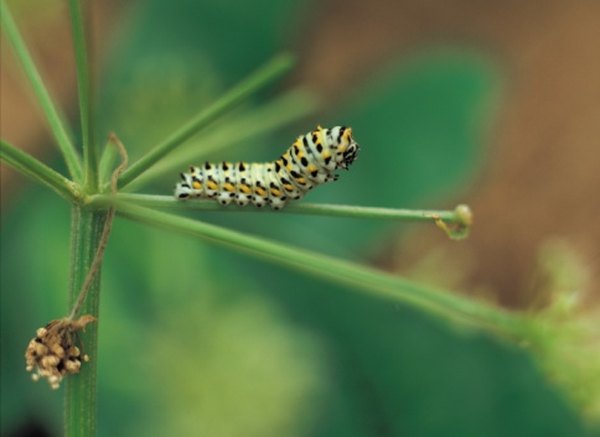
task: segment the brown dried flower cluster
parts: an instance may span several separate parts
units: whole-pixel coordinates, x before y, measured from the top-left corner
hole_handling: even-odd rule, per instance
[[[37,329],[36,337],[31,340],[25,352],[26,370],[33,373],[32,378],[35,382],[42,378],[46,378],[52,389],[58,389],[64,376],[78,373],[83,362],[89,361],[89,356],[80,352],[78,331],[83,330],[87,324],[92,323],[96,319],[89,315],[85,315],[76,320],[66,319],[53,320],[44,327]]]

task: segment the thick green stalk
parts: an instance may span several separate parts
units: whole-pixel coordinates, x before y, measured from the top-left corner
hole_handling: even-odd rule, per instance
[[[348,261],[324,255],[300,248],[282,244],[186,218],[157,211],[123,202],[117,202],[118,214],[130,219],[190,235],[214,243],[229,247],[256,257],[341,284],[346,285],[355,290],[372,295],[403,302],[439,315],[445,318],[494,330],[508,336],[517,336],[522,328],[520,318],[501,309],[447,292],[439,291],[417,283]]]
[[[178,146],[202,129],[209,125],[259,89],[269,84],[291,68],[293,64],[293,59],[290,55],[284,54],[273,59],[246,79],[232,88],[210,106],[198,114],[191,120],[155,147],[149,152],[129,167],[122,175],[119,180],[119,186],[124,187]]]
[[[9,10],[4,0],[1,0],[0,7],[1,11],[0,16],[3,29],[15,52],[16,56],[20,61],[25,73],[29,80],[50,128],[62,153],[68,168],[70,174],[73,179],[78,182],[82,180],[82,172],[80,158],[68,134],[60,115],[56,108],[25,44],[21,36]]]
[[[97,343],[99,312],[100,272],[97,272],[90,286],[87,297],[81,309],[81,314],[88,314],[96,318],[97,322],[89,324],[86,328],[85,332],[80,334],[83,352],[89,355],[90,361],[82,366],[80,373],[66,378],[65,403],[65,437],[85,437],[95,435],[97,404],[96,383],[98,350]],[[69,291],[69,310],[76,301],[87,273],[96,253],[103,228],[106,212],[84,210],[75,206],[72,211],[70,284]]]
[[[79,107],[83,145],[85,184],[86,188],[92,192],[97,191],[98,184],[97,155],[97,150],[94,139],[93,96],[91,75],[91,71],[88,58],[88,40],[84,24],[82,6],[79,0],[69,0],[69,4],[72,28],[72,36],[73,40],[75,57],[79,99]]]
[[[0,160],[6,163],[22,173],[47,186],[69,201],[77,201],[81,195],[78,185],[73,182],[27,153],[21,150],[4,141],[0,141]]]

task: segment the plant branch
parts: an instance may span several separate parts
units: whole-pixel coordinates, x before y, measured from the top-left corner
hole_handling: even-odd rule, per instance
[[[271,100],[267,103],[256,108],[251,108],[236,116],[228,118],[226,124],[208,133],[197,140],[192,141],[185,147],[170,154],[144,173],[127,187],[128,191],[136,190],[166,174],[177,174],[191,164],[199,161],[210,153],[223,150],[232,146],[251,143],[262,136],[315,112],[318,106],[318,101],[311,93],[301,89],[295,89]],[[106,155],[114,149],[110,148],[105,151]]]
[[[80,199],[82,195],[77,184],[74,183],[70,180],[27,153],[4,141],[0,141],[0,159],[20,172],[49,187],[66,199],[72,202],[76,202]]]
[[[70,174],[73,179],[78,182],[82,180],[82,172],[80,158],[65,128],[62,120],[37,69],[8,8],[3,0],[1,0],[0,6],[2,26],[7,37],[12,45],[17,58],[19,59],[28,78],[53,135],[61,151],[66,163]]]
[[[134,203],[141,206],[156,208],[190,210],[213,212],[232,212],[267,213],[271,212],[275,214],[287,213],[305,215],[316,215],[321,216],[404,221],[424,221],[433,222],[442,221],[446,224],[466,227],[470,226],[470,211],[465,213],[466,205],[459,205],[453,210],[417,210],[343,205],[300,203],[293,203],[278,211],[273,211],[269,209],[260,209],[249,206],[245,207],[234,205],[223,206],[212,200],[205,200],[195,199],[191,201],[180,201],[171,196],[122,193],[114,195],[96,195],[88,197],[88,205],[93,206],[106,207],[114,202],[123,203]]]
[[[82,6],[79,0],[69,0],[69,4],[75,57],[79,99],[79,106],[81,125],[83,144],[83,153],[85,172],[85,184],[87,189],[93,192],[97,190],[98,183],[97,160],[97,152],[94,137],[93,108],[93,98],[92,84],[88,54],[88,40],[84,26]]]
[[[246,79],[231,89],[209,107],[203,110],[195,117],[137,161],[132,164],[122,175],[119,181],[120,187],[124,187],[166,155],[203,128],[207,126],[262,87],[272,82],[278,77],[290,69],[293,63],[293,59],[290,55],[284,54],[273,59]]]
[[[384,298],[400,301],[442,316],[448,319],[474,324],[480,327],[487,327],[509,336],[515,336],[520,326],[520,319],[515,315],[470,299],[437,290],[348,261],[324,255],[307,250],[274,242],[187,218],[161,212],[124,202],[117,202],[118,214],[133,220],[174,231],[188,234],[203,240],[229,247],[256,257],[341,284],[347,285],[356,290]]]

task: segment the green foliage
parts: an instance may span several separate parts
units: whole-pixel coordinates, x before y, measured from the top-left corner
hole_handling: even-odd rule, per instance
[[[117,219],[104,266],[99,328],[98,377],[98,430],[101,435],[284,435],[288,436],[453,435],[583,435],[583,426],[561,395],[547,384],[528,355],[490,336],[470,330],[458,331],[439,319],[388,296],[347,291],[366,287],[359,279],[349,288],[344,281],[324,282],[204,242],[142,227],[138,223]],[[434,198],[450,197],[476,173],[481,146],[498,88],[497,72],[483,58],[449,49],[391,65],[373,85],[349,93],[343,105],[329,101],[318,122],[351,124],[364,151],[355,168],[335,183],[311,193],[310,200],[335,199],[339,202],[385,206],[427,205]],[[155,0],[135,9],[120,37],[102,79],[103,91],[98,114],[98,139],[114,128],[136,159],[218,96],[286,43],[291,25],[300,28],[303,19],[296,2],[267,0],[251,3],[185,1],[172,4]],[[26,187],[24,200],[7,213],[0,247],[3,254],[1,298],[2,366],[2,425],[5,431],[29,414],[59,430],[60,396],[29,382],[21,361],[23,347],[41,322],[65,314],[69,230],[67,209],[39,187]],[[278,241],[364,262],[374,242],[388,237],[390,228],[363,221],[278,214],[187,213],[192,216]],[[307,124],[296,122],[316,107],[311,96],[278,106],[282,115],[263,109],[273,101],[263,93],[212,127],[190,147],[205,147],[207,156],[223,159],[275,157]],[[269,119],[256,121],[285,131],[259,130],[231,136],[228,129],[250,123],[256,111]],[[172,191],[172,179],[149,180],[161,194]],[[478,307],[478,303],[447,295],[447,299]],[[220,155],[227,146],[243,146],[243,150]],[[427,294],[416,285],[409,292]],[[302,260],[299,254],[287,264]]]

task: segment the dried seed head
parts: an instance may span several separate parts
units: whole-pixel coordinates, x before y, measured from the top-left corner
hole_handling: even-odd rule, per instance
[[[68,372],[73,373],[77,373],[79,370],[81,366],[81,361],[77,360],[67,360],[65,363],[65,367]]]
[[[60,358],[55,355],[46,355],[40,359],[40,367],[48,369],[54,367],[56,367],[60,362]]]
[[[85,315],[77,320],[64,319],[54,320],[44,327],[40,328],[36,331],[36,337],[30,341],[25,353],[26,365],[26,371],[33,372],[32,379],[37,382],[40,378],[46,378],[52,389],[58,389],[64,376],[78,373],[81,367],[82,362],[89,362],[88,354],[81,355],[78,332],[86,327],[84,326],[96,320],[91,315]]]
[[[65,354],[64,348],[59,344],[52,344],[50,347],[50,351],[56,356],[60,358],[64,358]]]

